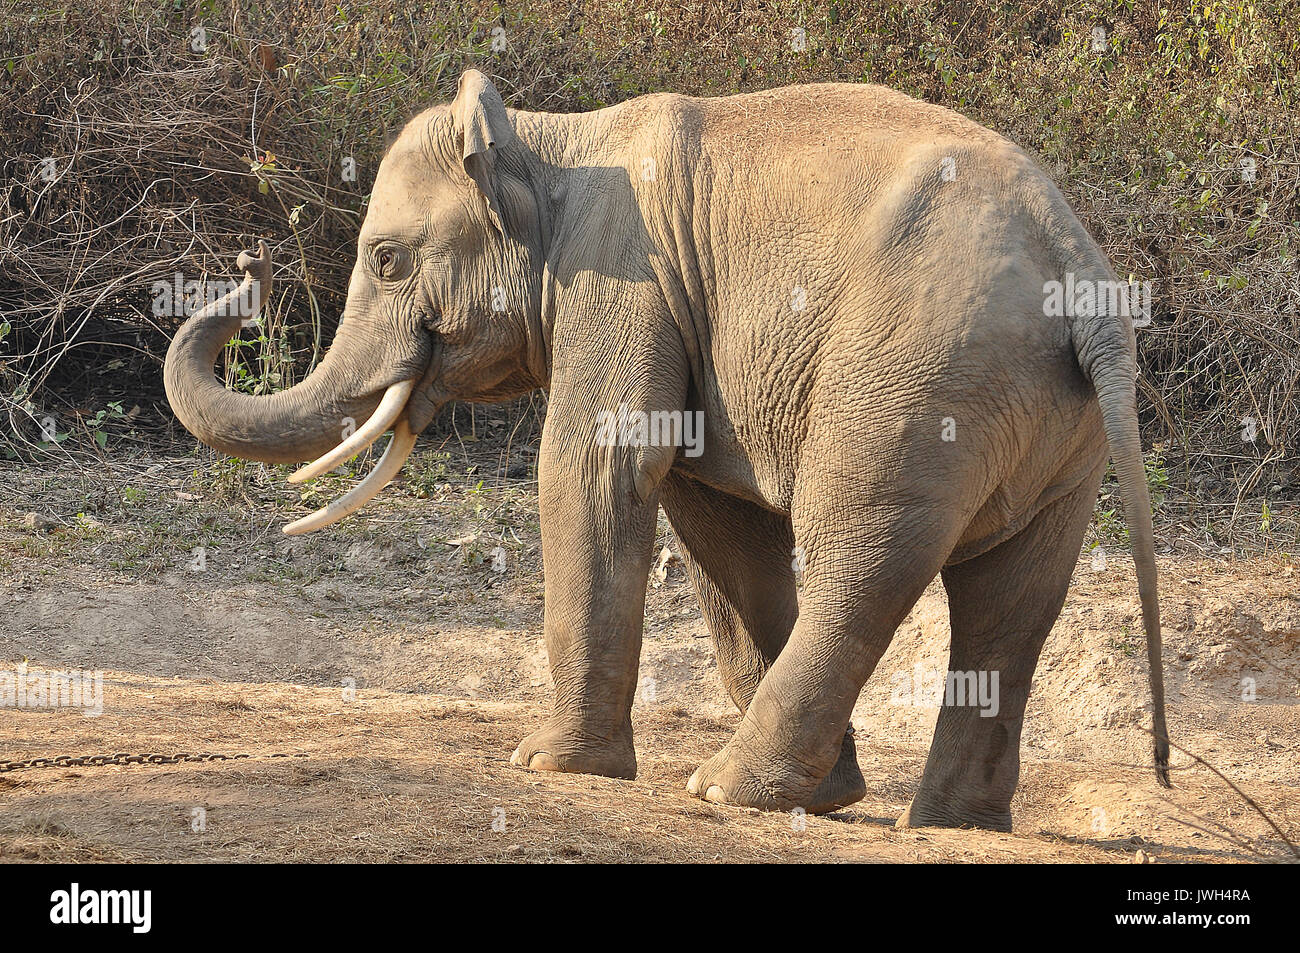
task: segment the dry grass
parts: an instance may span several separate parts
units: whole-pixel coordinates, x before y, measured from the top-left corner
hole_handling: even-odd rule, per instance
[[[531,773],[508,766],[505,755],[539,715],[529,706],[366,691],[346,704],[331,690],[279,684],[229,685],[108,673],[120,685],[102,719],[87,720],[74,713],[19,713],[19,756],[54,748],[86,754],[101,750],[110,731],[114,750],[193,750],[195,736],[219,751],[261,753],[291,749],[307,754],[306,760],[255,759],[219,763],[24,771],[0,776],[0,859],[13,861],[544,862],[1130,862],[1137,848],[1160,861],[1229,862],[1280,856],[1276,846],[1250,817],[1234,817],[1212,777],[1184,774],[1171,796],[1156,795],[1144,771],[1029,762],[1017,801],[1018,834],[933,830],[897,831],[891,826],[915,784],[874,783],[866,801],[824,819],[720,808],[688,797],[683,788],[690,771],[726,739],[730,725],[664,708],[636,717],[642,764],[638,781]],[[861,755],[869,778],[914,777],[921,767],[920,753],[878,745]],[[1088,829],[1089,810],[1061,797],[1068,790],[1100,792],[1119,828],[1100,836]],[[1181,821],[1210,810],[1242,832],[1239,845],[1200,839]],[[259,700],[253,712],[197,715],[232,689]],[[1264,796],[1275,810],[1286,791],[1272,788]],[[194,830],[195,808],[202,808],[202,830]]]

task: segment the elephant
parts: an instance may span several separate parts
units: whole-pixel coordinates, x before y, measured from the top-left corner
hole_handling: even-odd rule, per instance
[[[1024,711],[1041,648],[1062,607],[1103,475],[1112,456],[1129,526],[1148,653],[1156,778],[1169,786],[1154,535],[1137,416],[1135,314],[1103,290],[1120,286],[1108,260],[1047,175],[1012,142],[954,112],[876,85],[812,84],[710,99],[657,93],[586,113],[555,114],[509,109],[487,75],[465,70],[453,101],[422,111],[405,125],[379,164],[338,329],[323,362],[292,388],[261,397],[229,392],[212,373],[221,348],[271,293],[267,245],[239,257],[245,283],[180,327],[165,358],[165,388],[176,417],[205,445],[247,460],[309,464],[289,477],[297,483],[333,469],[393,430],[375,470],[329,506],[284,527],[290,535],[317,530],[355,512],[389,483],[439,409],[450,401],[496,402],[543,389],[549,399],[537,458],[546,645],[554,686],[549,715],[510,758],[525,769],[636,777],[632,723],[647,584],[660,506],[673,528],[714,644],[722,683],[742,715],[733,736],[688,779],[689,794],[720,804],[771,810],[835,811],[866,795],[849,718],[863,686],[921,593],[939,575],[947,592],[951,630],[949,671],[997,677],[996,712],[944,699],[919,785],[898,825],[1010,829]],[[702,425],[700,446],[686,453],[678,426],[683,416]]]

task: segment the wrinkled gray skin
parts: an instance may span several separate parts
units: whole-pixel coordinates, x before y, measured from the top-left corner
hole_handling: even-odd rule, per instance
[[[716,645],[721,678],[744,716],[733,738],[689,779],[689,791],[714,801],[773,809],[833,810],[864,795],[848,721],[854,702],[901,621],[936,573],[948,591],[952,632],[950,670],[999,672],[999,712],[986,719],[975,706],[942,708],[920,787],[899,825],[968,825],[1009,830],[1023,715],[1037,658],[1062,604],[1109,453],[1113,454],[1130,518],[1152,669],[1158,773],[1167,781],[1154,558],[1135,409],[1135,342],[1129,316],[1045,317],[1045,281],[1116,277],[1049,179],[1013,144],[951,112],[876,86],[814,85],[711,100],[657,94],[584,115],[509,111],[486,76],[469,70],[454,102],[417,115],[389,151],[378,172],[341,327],[326,360],[303,384],[268,398],[227,393],[211,371],[231,324],[205,317],[181,329],[167,361],[167,389],[178,417],[209,446],[252,460],[299,462],[335,446],[342,417],[365,420],[388,384],[420,378],[404,413],[417,433],[447,400],[497,401],[543,387],[550,395],[538,467],[545,578],[545,635],[555,690],[550,718],[517,747],[515,765],[632,778],[637,768],[630,720],[658,506],[672,520]],[[703,411],[705,453],[693,459],[673,448],[598,446],[598,413],[624,405],[647,411]],[[806,562],[800,601],[792,566],[796,545]]]

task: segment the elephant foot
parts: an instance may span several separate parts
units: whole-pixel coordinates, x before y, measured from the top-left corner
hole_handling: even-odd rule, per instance
[[[793,809],[805,795],[791,790],[792,785],[765,772],[753,771],[744,764],[742,756],[728,743],[722,750],[698,767],[687,783],[687,791],[692,795],[714,803],[776,811]],[[815,784],[805,785],[809,794]]]
[[[511,764],[533,770],[588,774],[617,778],[632,779],[636,777],[637,765],[630,724],[611,738],[584,732],[568,724],[551,723],[532,733],[521,742],[511,757]]]
[[[1012,831],[1011,811],[979,811],[963,809],[955,805],[939,805],[928,803],[919,803],[917,795],[895,825],[896,829],[903,829],[927,827],[974,828],[1008,833]]]
[[[770,762],[746,756],[731,742],[694,772],[687,785],[688,793],[714,803],[776,811],[787,811],[800,807],[813,814],[828,813],[860,800],[865,795],[865,782],[858,767],[852,735],[846,733],[836,765],[820,781],[801,772],[801,766],[773,767]]]
[[[865,780],[858,765],[852,727],[844,738],[839,758],[829,774],[820,783],[810,797],[806,810],[811,814],[824,814],[833,812],[861,800],[866,794]]]

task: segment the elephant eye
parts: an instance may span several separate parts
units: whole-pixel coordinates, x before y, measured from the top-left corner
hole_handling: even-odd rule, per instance
[[[410,273],[411,257],[407,251],[399,246],[386,245],[378,248],[373,254],[374,270],[379,277],[388,280],[398,280]]]

